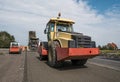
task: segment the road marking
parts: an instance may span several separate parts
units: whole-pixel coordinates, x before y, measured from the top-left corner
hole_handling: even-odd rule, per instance
[[[27,50],[25,53],[24,66],[24,74],[23,81],[21,82],[28,82],[27,73]]]
[[[108,65],[105,65],[101,64],[88,61],[89,64],[92,64],[103,67],[115,70],[120,71],[120,69],[118,68],[113,67]]]

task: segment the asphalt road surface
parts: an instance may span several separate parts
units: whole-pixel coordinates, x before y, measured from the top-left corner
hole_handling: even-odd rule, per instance
[[[105,59],[100,59],[99,57],[89,60],[87,64],[86,65],[82,67],[78,66],[72,66],[71,62],[69,61],[67,61],[65,62],[63,67],[58,69],[52,68],[48,66],[46,61],[40,61],[39,59],[39,55],[35,52],[23,52],[21,55],[17,54],[10,54],[10,56],[7,52],[8,52],[7,50],[6,53],[3,54],[5,55],[0,55],[0,82],[119,82],[120,80],[120,74],[119,67],[120,63],[119,61],[115,62],[112,60],[108,61]],[[107,65],[106,61],[109,62],[108,64]],[[111,62],[113,63],[109,64]],[[117,69],[114,69],[115,68]]]
[[[2,50],[4,49],[0,50],[0,82],[22,82],[23,80],[24,74],[23,76],[24,72],[24,65],[25,55],[23,52],[20,56],[20,54],[7,54],[9,53],[8,50],[4,50],[6,49]]]

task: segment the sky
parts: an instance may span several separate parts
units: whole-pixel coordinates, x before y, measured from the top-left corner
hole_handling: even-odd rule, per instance
[[[66,18],[71,19],[75,21],[74,27],[74,31],[82,33],[85,35],[88,35],[92,37],[92,40],[96,41],[96,44],[99,45],[105,45],[110,42],[113,42],[117,44],[120,49],[120,37],[119,39],[120,31],[120,0],[0,0],[0,31],[6,31],[15,36],[16,41],[20,42],[23,45],[27,45],[28,43],[28,32],[31,31],[36,31],[37,37],[42,41],[46,41],[47,39],[45,33],[44,35],[44,30],[46,26],[46,24],[49,20],[49,19],[53,17],[57,17],[58,13],[61,12],[61,18]]]

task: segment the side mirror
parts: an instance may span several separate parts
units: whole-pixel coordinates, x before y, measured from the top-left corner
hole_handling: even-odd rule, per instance
[[[44,34],[47,34],[46,29],[44,30]]]
[[[47,34],[48,32],[48,27],[47,25],[44,31],[44,34]]]

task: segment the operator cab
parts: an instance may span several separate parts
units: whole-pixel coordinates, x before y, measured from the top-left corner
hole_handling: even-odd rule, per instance
[[[10,47],[19,47],[21,45],[17,42],[11,42],[10,45]]]
[[[73,32],[73,25],[75,22],[71,20],[62,18],[60,18],[60,14],[57,18],[51,18],[49,22],[47,23],[46,28],[44,31],[45,35],[46,34],[50,32]]]
[[[48,41],[55,39],[58,32],[73,32],[73,25],[75,22],[71,20],[62,18],[61,19],[59,15],[57,18],[51,18],[48,23],[47,22],[46,29],[44,31],[45,34],[47,34],[47,37]]]

